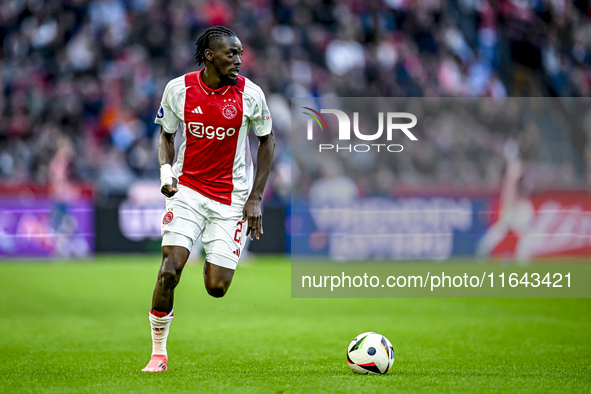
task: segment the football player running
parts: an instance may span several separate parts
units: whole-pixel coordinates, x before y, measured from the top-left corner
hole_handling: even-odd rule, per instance
[[[262,196],[271,168],[275,143],[271,127],[271,118],[262,89],[249,80],[239,75],[243,50],[241,42],[231,30],[218,26],[206,30],[196,42],[195,58],[198,65],[204,63],[205,67],[172,80],[166,86],[155,122],[161,126],[158,148],[158,158],[161,169],[161,191],[166,197],[166,209],[162,221],[162,261],[153,295],[149,317],[153,342],[151,359],[142,372],[166,372],[168,359],[166,343],[173,314],[174,290],[178,283],[194,243],[200,236],[206,256],[203,272],[206,291],[213,297],[223,297],[229,288],[247,237],[258,239],[263,232],[261,205]],[[248,136],[251,126],[259,141],[256,172],[254,179]],[[175,165],[174,137],[179,126],[183,137]]]

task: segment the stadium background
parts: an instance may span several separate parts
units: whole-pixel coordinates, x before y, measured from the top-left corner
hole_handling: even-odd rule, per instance
[[[163,197],[158,194],[156,149],[158,129],[152,121],[165,85],[169,79],[195,69],[193,57],[195,39],[206,27],[221,24],[234,29],[246,48],[241,73],[262,86],[273,114],[277,145],[274,167],[265,196],[265,239],[250,246],[256,252],[289,252],[289,207],[293,188],[294,197],[306,199],[313,181],[323,176],[323,169],[299,157],[290,157],[290,97],[371,96],[457,96],[461,97],[550,96],[588,96],[591,92],[591,8],[587,0],[420,1],[390,0],[369,2],[316,0],[186,1],[114,0],[24,1],[4,1],[0,7],[0,87],[0,175],[2,256],[66,256],[108,252],[157,251]],[[577,209],[587,210],[590,202],[586,192],[591,171],[591,124],[585,101],[570,102],[557,100],[558,124],[545,128],[542,120],[524,119],[518,107],[508,102],[494,124],[475,130],[459,126],[466,119],[448,118],[444,130],[423,135],[420,150],[386,165],[380,162],[342,162],[340,167],[377,175],[372,179],[354,178],[361,198],[377,194],[394,198],[413,196],[484,197],[484,209],[494,213],[505,164],[503,152],[508,144],[518,143],[535,175],[534,195],[557,190],[580,191],[574,199],[566,194],[556,197],[566,210],[581,202]],[[589,237],[585,222],[572,234]]]

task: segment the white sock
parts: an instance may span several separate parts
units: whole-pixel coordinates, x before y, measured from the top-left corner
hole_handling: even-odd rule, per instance
[[[151,327],[151,331],[153,346],[152,355],[162,355],[167,356],[166,344],[169,331],[170,323],[173,317],[173,310],[167,315],[162,317],[158,317],[149,312],[149,318]]]

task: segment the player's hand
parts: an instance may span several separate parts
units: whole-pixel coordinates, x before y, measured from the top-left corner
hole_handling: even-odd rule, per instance
[[[259,239],[259,235],[263,233],[262,218],[262,214],[260,204],[260,200],[254,199],[249,198],[246,203],[243,209],[243,215],[242,222],[248,222],[246,235],[248,238],[249,234],[252,241],[254,238]]]
[[[178,182],[176,178],[172,177],[172,185],[163,185],[161,188],[161,192],[167,197],[171,197],[178,192],[178,190],[177,186]]]

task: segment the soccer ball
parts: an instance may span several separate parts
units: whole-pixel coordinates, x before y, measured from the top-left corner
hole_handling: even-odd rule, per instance
[[[359,335],[349,344],[347,352],[347,361],[353,372],[360,374],[386,374],[391,368],[394,362],[394,353],[393,348],[390,342],[387,338],[380,334],[372,332],[366,332]]]

